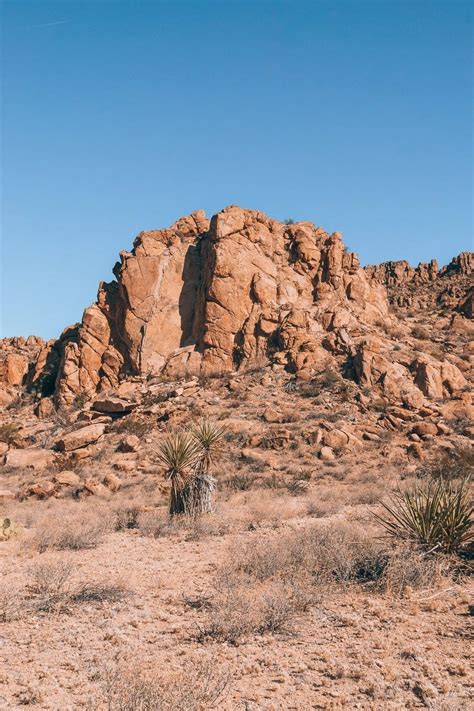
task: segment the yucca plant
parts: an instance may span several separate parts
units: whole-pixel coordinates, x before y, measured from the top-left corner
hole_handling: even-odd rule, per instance
[[[166,467],[168,476],[171,482],[171,490],[169,511],[171,516],[178,514],[187,513],[187,504],[189,484],[194,474],[194,468],[202,455],[202,451],[192,434],[181,431],[168,434],[159,446],[158,457]]]
[[[469,480],[467,479],[458,484],[440,479],[425,485],[417,485],[409,491],[395,493],[389,503],[381,503],[385,513],[380,515],[374,514],[375,518],[392,537],[412,540],[430,549],[451,553],[457,552],[474,541],[472,500],[469,495]]]
[[[194,475],[189,483],[188,500],[188,511],[193,515],[212,512],[212,494],[216,487],[215,479],[211,476],[210,471],[212,465],[216,460],[221,450],[220,445],[227,429],[214,420],[207,418],[202,418],[191,430],[191,435],[200,451],[200,456],[195,465]]]

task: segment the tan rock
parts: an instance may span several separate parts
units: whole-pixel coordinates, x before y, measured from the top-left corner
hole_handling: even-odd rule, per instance
[[[27,491],[28,495],[33,495],[39,498],[48,498],[54,495],[56,491],[55,483],[47,480],[41,480],[32,484],[27,487]]]
[[[420,436],[431,435],[436,435],[438,431],[437,425],[433,423],[427,422],[421,422],[416,424],[413,428],[412,432]]]
[[[283,415],[274,409],[272,408],[267,408],[263,414],[263,419],[268,423],[281,423],[283,420]]]
[[[92,424],[82,428],[73,431],[62,436],[56,443],[57,448],[61,451],[71,451],[76,450],[94,443],[104,434],[105,428],[104,424],[99,423],[97,424]]]
[[[113,465],[116,470],[125,472],[130,473],[136,470],[137,466],[135,461],[127,460],[120,461],[115,461]]]
[[[122,484],[122,482],[120,478],[111,472],[107,472],[104,477],[104,483],[107,487],[109,489],[113,492],[115,492],[119,490]]]
[[[41,419],[47,418],[51,416],[54,412],[55,408],[54,409],[54,404],[51,398],[42,398],[37,405],[35,409],[35,414]]]
[[[4,442],[0,442],[0,458],[1,458],[7,453],[9,448],[8,444]]]
[[[334,452],[332,448],[328,446],[322,446],[319,453],[319,458],[324,461],[330,461],[335,459],[336,457]]]
[[[95,411],[103,413],[118,413],[122,414],[129,413],[136,407],[136,403],[132,403],[126,400],[112,396],[105,396],[95,400],[92,404],[92,407]]]
[[[29,362],[27,356],[17,353],[8,353],[3,363],[0,363],[0,379],[6,386],[18,386],[22,384],[28,371]]]
[[[102,498],[106,498],[110,493],[109,489],[101,483],[96,480],[92,478],[86,478],[83,484],[85,490],[94,495]]]
[[[74,472],[69,470],[64,470],[55,475],[54,480],[59,484],[65,486],[78,486],[81,481],[80,476]]]
[[[340,449],[347,446],[349,442],[350,438],[348,434],[338,429],[334,429],[329,432],[325,433],[322,440],[323,444],[332,449]]]
[[[40,471],[53,465],[55,461],[56,457],[55,453],[49,450],[37,448],[28,448],[26,449],[10,449],[5,456],[5,464],[12,467],[19,468],[31,468],[37,471]]]
[[[448,397],[461,390],[468,385],[466,379],[456,366],[446,361],[441,362],[429,359],[425,356],[418,359],[414,362],[412,367],[415,372],[415,383],[426,396],[435,399],[441,399]]]
[[[5,386],[1,385],[0,386],[0,407],[5,407],[12,403],[15,398],[15,395],[8,390]]]
[[[118,446],[117,451],[126,453],[130,453],[137,452],[140,447],[141,442],[139,437],[135,435],[126,435],[121,441]]]

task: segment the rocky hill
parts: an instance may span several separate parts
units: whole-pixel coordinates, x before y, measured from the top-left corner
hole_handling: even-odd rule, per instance
[[[0,455],[9,466],[48,467],[64,450],[82,459],[108,449],[107,429],[120,417],[143,417],[148,424],[179,422],[193,414],[209,396],[206,384],[211,381],[231,394],[256,382],[277,388],[279,408],[255,406],[252,417],[274,424],[285,422],[284,409],[303,413],[301,397],[314,397],[313,402],[321,422],[316,430],[298,434],[316,446],[315,455],[332,458],[385,437],[384,432],[396,432],[390,453],[423,459],[440,451],[464,446],[473,434],[472,374],[474,361],[472,308],[474,255],[464,252],[440,270],[435,261],[413,268],[403,261],[362,268],[356,255],[345,250],[340,233],[330,234],[308,222],[283,224],[259,212],[229,206],[208,220],[202,211],[195,212],[166,229],[139,233],[130,252],[121,252],[113,271],[117,280],[100,284],[96,303],[86,308],[81,324],[66,328],[58,339],[46,342],[36,337],[4,339],[0,344],[0,425],[7,433],[0,445]],[[344,406],[344,422],[331,426],[331,409]],[[287,430],[274,434],[286,439]],[[222,417],[220,406],[212,414]]]
[[[195,212],[166,229],[139,233],[130,252],[123,251],[113,270],[117,280],[100,284],[96,303],[86,308],[81,324],[66,329],[58,340],[42,344],[40,338],[8,339],[1,344],[1,399],[4,404],[16,396],[15,387],[24,386],[39,397],[52,397],[56,407],[70,406],[77,398],[84,400],[116,387],[127,377],[161,375],[168,378],[239,371],[271,363],[305,380],[331,366],[362,386],[376,387],[383,395],[402,404],[421,404],[424,398],[446,398],[467,388],[466,365],[448,351],[442,358],[412,347],[400,310],[429,308],[433,318],[443,318],[444,332],[472,334],[474,255],[464,252],[440,271],[435,261],[413,268],[405,261],[361,268],[357,256],[345,250],[340,233],[329,234],[309,223],[282,224],[259,212],[229,206],[208,220],[202,211]],[[42,403],[39,410],[49,411],[50,403]]]

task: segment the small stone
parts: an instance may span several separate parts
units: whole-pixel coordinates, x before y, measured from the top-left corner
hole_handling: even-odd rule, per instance
[[[119,490],[122,484],[122,482],[120,478],[111,472],[108,472],[104,477],[104,483],[110,490],[114,492]]]
[[[140,440],[138,436],[134,435],[128,435],[122,439],[116,451],[127,453],[137,452],[140,446]]]
[[[330,461],[335,459],[336,457],[334,452],[332,448],[328,446],[323,446],[320,451],[319,454],[319,458],[324,461]]]
[[[54,480],[59,484],[66,486],[75,486],[79,485],[81,480],[78,474],[72,471],[68,470],[64,470],[55,475]]]

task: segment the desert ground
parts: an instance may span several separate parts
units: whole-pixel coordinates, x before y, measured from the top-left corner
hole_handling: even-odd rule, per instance
[[[132,414],[109,423],[105,443],[89,458],[78,460],[64,453],[49,474],[72,471],[82,480],[102,480],[107,472],[121,482],[118,491],[104,490],[84,498],[74,483],[62,487],[58,495],[3,500],[2,516],[12,521],[0,545],[2,559],[1,626],[1,709],[16,709],[29,704],[39,709],[356,709],[469,709],[472,690],[468,563],[424,554],[408,544],[387,539],[373,516],[381,501],[399,486],[408,487],[426,474],[427,464],[404,457],[400,433],[387,433],[355,449],[342,448],[335,460],[323,461],[315,456],[314,432],[323,423],[335,428],[350,420],[355,407],[351,399],[324,388],[317,394],[287,385],[293,381],[266,368],[233,378],[217,378],[193,384],[176,419],[182,423],[205,413],[226,425],[227,433],[214,472],[218,482],[213,513],[194,518],[168,519],[168,484],[155,453],[170,423],[156,423],[156,414]],[[39,483],[31,470],[3,467],[5,487],[15,490]],[[162,403],[170,385],[148,385],[146,412]],[[463,466],[472,466],[469,449],[462,445]]]

